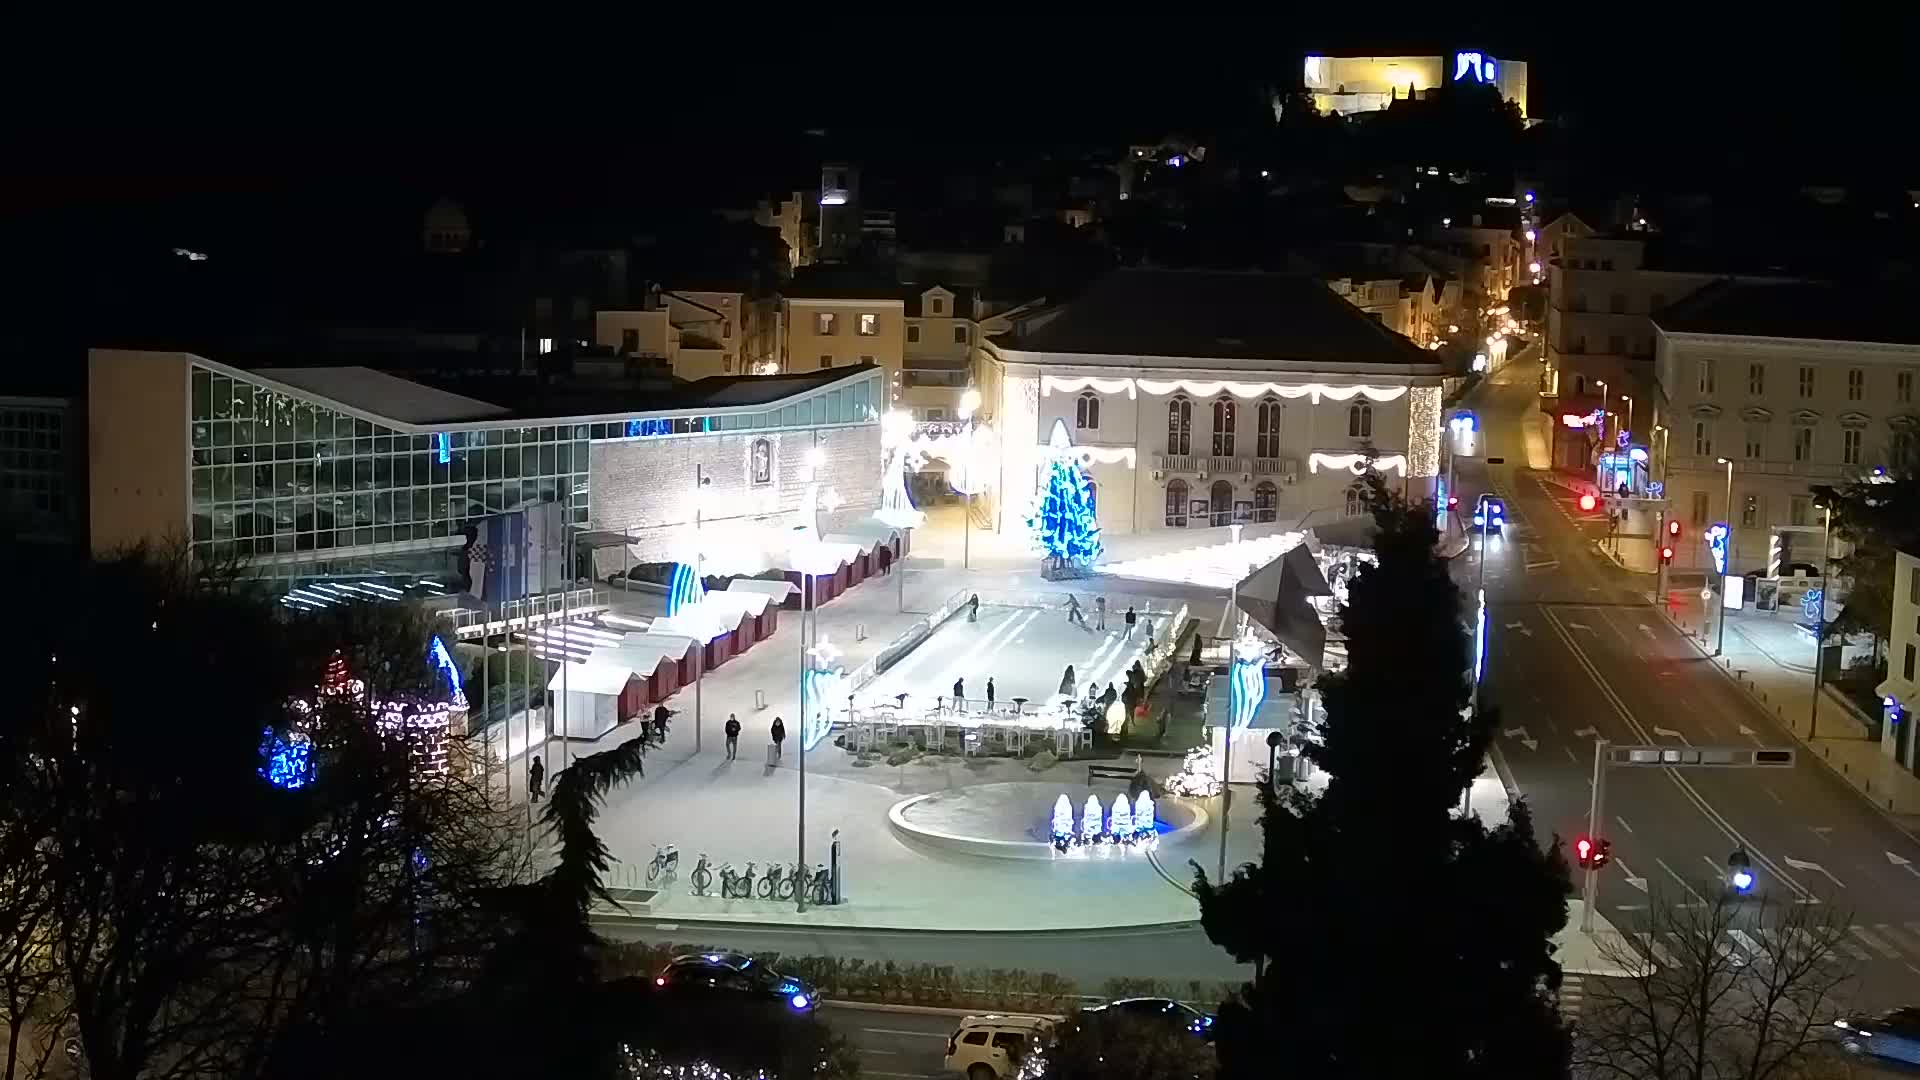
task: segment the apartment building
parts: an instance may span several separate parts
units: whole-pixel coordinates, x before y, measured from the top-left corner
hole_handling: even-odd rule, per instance
[[[906,304],[900,287],[885,278],[817,267],[824,272],[798,274],[780,300],[781,370],[796,373],[864,363],[878,364],[885,373],[888,392],[882,409],[899,403],[906,346]]]
[[[1882,697],[1884,718],[1881,737],[1883,750],[1911,770],[1920,773],[1920,767],[1913,724],[1897,722],[1920,708],[1920,555],[1898,551],[1892,593],[1892,614],[1887,656],[1887,677],[1875,690]]]
[[[1920,428],[1920,326],[1911,318],[1904,295],[1817,283],[1723,280],[1656,314],[1657,421],[1667,429],[1649,447],[1673,512],[1689,525],[1696,540],[1707,525],[1725,520],[1734,531],[1731,570],[1766,569],[1783,537],[1788,561],[1818,561],[1818,541],[1811,485],[1840,483],[1885,462],[1899,443],[1911,444]],[[1705,548],[1697,542],[1683,545],[1675,563],[1696,568],[1706,565]]]
[[[735,290],[670,290],[652,289],[642,310],[603,309],[594,314],[594,342],[622,357],[665,362],[676,377],[692,380],[715,375],[769,373],[776,354],[778,320],[773,301]]]

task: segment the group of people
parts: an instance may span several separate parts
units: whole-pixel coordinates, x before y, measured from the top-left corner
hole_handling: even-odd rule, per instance
[[[725,757],[729,760],[736,760],[738,739],[742,729],[736,713],[730,713],[723,729],[725,737]],[[772,751],[771,762],[776,763],[782,759],[783,747],[786,731],[783,718],[776,714],[770,727],[770,734]]]
[[[1076,595],[1069,592],[1067,606],[1067,618],[1070,624],[1075,624],[1085,629],[1104,632],[1107,628],[1107,601],[1105,595],[1097,595],[1094,602],[1095,614],[1095,624],[1090,626],[1083,606]],[[1143,624],[1148,648],[1152,649],[1154,645],[1154,627],[1151,617],[1141,618],[1130,603],[1124,614],[1125,633],[1122,640],[1130,640],[1137,626]]]

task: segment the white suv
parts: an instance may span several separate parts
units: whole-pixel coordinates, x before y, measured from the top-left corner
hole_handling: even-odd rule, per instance
[[[1018,1075],[1021,1062],[1049,1039],[1054,1029],[1054,1021],[1043,1017],[988,1014],[966,1017],[949,1040],[944,1064],[947,1071],[965,1073],[969,1080],[1006,1080]]]

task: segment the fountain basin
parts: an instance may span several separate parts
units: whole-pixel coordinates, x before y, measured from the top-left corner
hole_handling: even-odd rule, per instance
[[[1106,806],[1125,789],[1116,785],[1097,787],[1040,782],[1005,782],[978,785],[909,797],[893,805],[888,813],[891,828],[904,842],[940,850],[983,857],[1052,860],[1059,858],[1051,842],[1051,814],[1057,798],[1065,793],[1077,812],[1091,792]],[[1206,827],[1210,816],[1197,802],[1170,796],[1154,801],[1156,844],[1165,847],[1187,843]],[[1102,845],[1097,849],[1076,849],[1074,854],[1144,859],[1146,848]]]

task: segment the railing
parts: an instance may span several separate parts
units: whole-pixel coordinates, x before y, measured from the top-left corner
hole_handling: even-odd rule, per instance
[[[1298,475],[1298,461],[1290,458],[1261,458],[1257,457],[1252,460],[1251,472],[1257,476],[1281,476],[1290,479]]]
[[[611,591],[583,588],[528,597],[522,600],[506,602],[492,609],[451,608],[443,616],[451,621],[455,632],[463,634],[489,624],[511,624],[575,611],[610,607]]]
[[[1208,470],[1212,473],[1245,473],[1250,471],[1252,459],[1232,456],[1213,456],[1208,458]]]
[[[1200,471],[1197,463],[1198,459],[1191,455],[1156,455],[1154,459],[1156,469],[1173,472],[1196,473]]]

